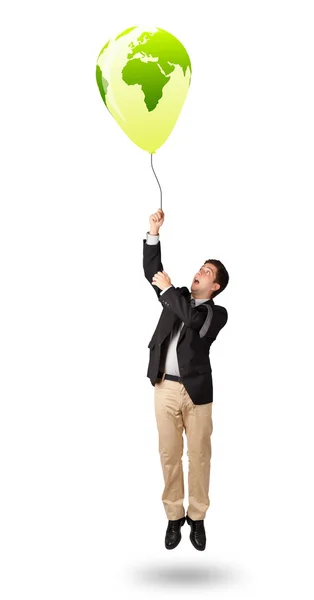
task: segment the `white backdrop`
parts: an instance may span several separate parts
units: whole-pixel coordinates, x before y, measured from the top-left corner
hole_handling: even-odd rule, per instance
[[[177,597],[262,598],[297,593],[303,600],[314,598],[310,564],[313,543],[313,493],[310,488],[313,471],[313,255],[312,238],[314,98],[313,81],[313,6],[311,2],[252,1],[198,2],[143,2],[12,2],[1,9],[1,221],[0,225],[1,345],[1,599],[79,599]],[[182,543],[171,553],[163,547],[167,522],[161,499],[163,485],[153,404],[154,390],[146,376],[149,353],[147,346],[162,309],[142,270],[142,248],[150,214],[159,207],[159,189],[150,167],[150,156],[130,141],[106,110],[95,83],[97,53],[112,35],[148,20],[176,35],[186,47],[192,61],[192,80],[188,97],[172,134],[154,156],[154,165],[162,186],[165,221],[161,231],[163,265],[175,285],[191,285],[192,276],[206,258],[220,258],[230,273],[230,283],[214,301],[228,308],[229,321],[211,348],[214,390],[210,507],[206,515],[207,549],[197,553],[189,541],[189,525],[184,526]],[[183,461],[187,473],[186,446]]]

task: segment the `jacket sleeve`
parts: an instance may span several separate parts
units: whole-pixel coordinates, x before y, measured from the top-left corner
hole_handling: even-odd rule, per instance
[[[199,332],[201,337],[207,333],[212,316],[212,311],[210,306],[210,312],[209,313],[207,306],[201,303],[198,307],[192,307],[186,298],[180,293],[180,289],[170,286],[159,298],[159,299],[163,306],[172,310],[181,321],[190,328]]]
[[[206,335],[212,341],[216,339],[220,331],[226,324],[228,320],[228,313],[224,306],[215,305],[215,308],[212,320],[208,331]]]
[[[149,282],[152,286],[156,293],[159,299],[161,291],[159,287],[152,284],[152,280],[154,275],[159,271],[164,271],[163,265],[161,261],[161,250],[160,241],[156,244],[147,244],[145,238],[143,241],[143,266],[145,277]]]

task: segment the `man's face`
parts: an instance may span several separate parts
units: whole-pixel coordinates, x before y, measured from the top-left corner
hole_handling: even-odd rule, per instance
[[[213,292],[219,289],[219,284],[214,282],[217,272],[217,268],[213,264],[209,263],[205,263],[199,270],[194,277],[192,283],[191,287],[191,291],[194,297],[199,299],[206,298],[210,298]]]

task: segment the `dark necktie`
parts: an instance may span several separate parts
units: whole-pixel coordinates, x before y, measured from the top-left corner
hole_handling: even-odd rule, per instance
[[[195,300],[193,297],[190,299],[190,303],[193,308],[195,305]]]

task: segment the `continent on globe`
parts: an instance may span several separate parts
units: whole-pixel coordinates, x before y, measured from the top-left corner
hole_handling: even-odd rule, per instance
[[[109,85],[107,80],[103,77],[102,72],[98,64],[96,67],[96,79],[101,96],[106,106],[107,106],[106,97],[108,86]]]
[[[132,41],[129,46],[132,51],[127,55],[128,61],[122,70],[122,78],[125,83],[129,85],[133,85],[137,84],[141,86],[144,96],[145,103],[148,111],[154,110],[162,96],[163,89],[170,79],[170,75],[174,70],[176,65],[181,67],[184,75],[188,66],[191,70],[190,58],[182,45],[178,44],[169,45],[169,37],[166,42],[164,34],[169,35],[162,30],[158,30],[156,33],[144,32],[138,37],[136,45]]]
[[[129,85],[140,84],[144,94],[144,98],[148,111],[151,111],[155,109],[162,95],[163,88],[169,80],[170,76],[166,77],[161,71],[159,64],[151,61],[145,62],[140,59],[133,59],[128,61],[122,72],[122,77],[125,83]],[[173,66],[171,70],[175,70]]]

